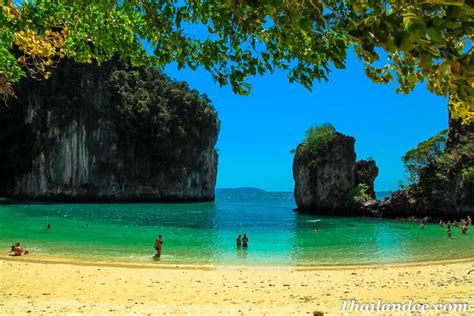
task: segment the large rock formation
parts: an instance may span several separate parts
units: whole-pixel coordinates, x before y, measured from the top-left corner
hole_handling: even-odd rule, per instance
[[[334,134],[322,150],[311,150],[306,148],[303,144],[299,145],[295,153],[293,164],[293,175],[295,183],[295,187],[294,192],[297,205],[297,210],[322,214],[350,215],[354,209],[354,200],[351,193],[357,185],[356,180],[356,156],[354,148],[355,138],[336,132]],[[373,188],[373,180],[376,177],[371,175],[363,179]],[[362,174],[362,166],[358,169]],[[361,175],[357,176],[361,179]]]
[[[123,62],[114,61],[101,66],[76,64],[72,62],[63,61],[50,79],[45,81],[23,80],[16,88],[17,99],[9,101],[9,108],[1,107],[0,114],[0,196],[35,199],[92,201],[97,200],[165,201],[214,200],[214,188],[216,179],[217,155],[214,147],[217,139],[219,124],[216,113],[207,97],[189,89],[185,83],[174,82],[156,71],[134,68]]]
[[[375,199],[376,197],[375,195],[374,182],[377,176],[378,176],[379,170],[374,160],[361,160],[356,162],[355,167],[355,186],[362,184],[367,188],[367,193],[370,198]]]
[[[448,219],[458,219],[467,215],[474,216],[474,124],[462,125],[457,121],[451,119],[444,153],[432,164],[420,171],[420,177],[418,183],[411,185],[404,190],[396,191],[386,200],[364,206],[366,212],[372,211],[380,216],[389,217],[415,217],[419,218],[428,217]]]
[[[304,144],[300,145],[296,151],[293,167],[293,171],[295,183],[295,197],[298,210],[321,214],[344,215],[358,215],[379,216],[391,218],[406,218],[410,217],[423,218],[427,217],[449,219],[458,219],[467,215],[474,216],[474,124],[462,125],[457,121],[450,119],[446,148],[436,159],[418,171],[419,175],[419,181],[401,190],[395,192],[383,201],[376,201],[373,183],[378,173],[378,168],[373,160],[355,162],[354,138],[337,133],[332,137],[323,150],[315,151],[308,150]],[[329,135],[325,129],[322,135]]]

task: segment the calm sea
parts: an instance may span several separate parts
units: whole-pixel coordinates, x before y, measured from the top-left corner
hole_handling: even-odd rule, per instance
[[[35,258],[56,257],[93,261],[152,262],[154,240],[159,233],[163,235],[163,254],[160,263],[254,265],[303,265],[401,262],[472,257],[474,253],[474,229],[469,230],[467,235],[462,235],[459,228],[453,228],[453,238],[448,240],[445,230],[431,223],[421,230],[416,222],[350,217],[341,218],[304,215],[293,212],[295,205],[292,193],[275,193],[219,193],[215,202],[178,204],[0,204],[0,247],[6,253],[14,242],[20,241],[23,246],[32,250],[30,256]],[[236,235],[246,233],[249,237],[249,250],[237,250],[235,244]],[[47,224],[51,224],[51,230],[46,229]]]

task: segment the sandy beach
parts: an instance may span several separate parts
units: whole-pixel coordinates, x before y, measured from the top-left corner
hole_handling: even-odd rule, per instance
[[[470,309],[469,314],[474,312],[474,273],[467,273],[474,268],[474,259],[445,262],[360,266],[316,267],[253,267],[197,266],[135,265],[107,264],[34,260],[34,257],[0,258],[0,315],[61,313],[74,314],[105,314],[109,313],[124,314],[312,314],[317,310],[329,314],[341,314],[341,300],[354,299],[361,303],[370,303],[376,300],[403,303],[411,299],[416,303],[469,303]]]

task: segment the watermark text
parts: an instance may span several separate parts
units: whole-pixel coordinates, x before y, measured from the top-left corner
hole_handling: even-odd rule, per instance
[[[341,312],[365,312],[369,313],[380,312],[391,312],[414,313],[421,313],[432,312],[441,313],[446,312],[450,313],[454,312],[459,313],[469,311],[469,303],[438,303],[436,304],[420,303],[409,300],[405,302],[387,302],[380,300],[374,300],[370,302],[359,302],[355,300],[341,300]]]

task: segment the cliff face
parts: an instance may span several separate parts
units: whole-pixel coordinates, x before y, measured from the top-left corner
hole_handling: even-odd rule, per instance
[[[354,139],[337,132],[333,138],[327,127],[311,129],[313,139],[320,140],[320,144],[325,145],[324,150],[308,150],[309,147],[319,149],[318,144],[307,147],[308,137],[296,150],[293,166],[293,174],[295,182],[295,197],[298,210],[320,214],[381,216],[390,218],[427,217],[459,220],[467,215],[474,216],[474,125],[461,125],[458,121],[450,120],[450,124],[444,152],[441,148],[434,158],[417,169],[418,181],[402,190],[394,192],[391,196],[383,201],[375,201],[374,181],[379,172],[374,160],[364,160],[355,162]],[[416,149],[418,155],[427,155],[426,145]]]
[[[353,188],[355,175],[354,173],[356,156],[354,149],[355,138],[340,133],[336,133],[329,143],[326,149],[320,152],[312,152],[304,149],[302,145],[298,146],[295,155],[293,163],[293,175],[295,183],[295,187],[294,192],[298,210],[310,212],[316,212],[320,214],[338,214],[345,213],[348,209],[348,193]]]
[[[216,113],[207,98],[188,88],[186,84],[174,82],[155,71],[134,68],[116,60],[100,67],[93,65],[80,65],[64,60],[49,81],[24,80],[16,88],[17,99],[9,102],[9,108],[0,109],[0,196],[56,200],[113,200],[160,201],[213,200],[217,165],[217,154],[214,148],[217,139],[219,124]]]
[[[367,193],[371,199],[375,199],[374,181],[378,175],[379,170],[374,160],[361,160],[356,162],[355,167],[355,185],[364,184],[367,188]]]
[[[467,215],[474,216],[474,125],[461,125],[458,121],[450,120],[445,152],[432,164],[422,170],[418,183],[412,185],[406,189],[395,192],[389,198],[369,207],[385,217],[403,217],[414,216],[420,218],[428,216],[438,218],[459,220],[459,218]]]

